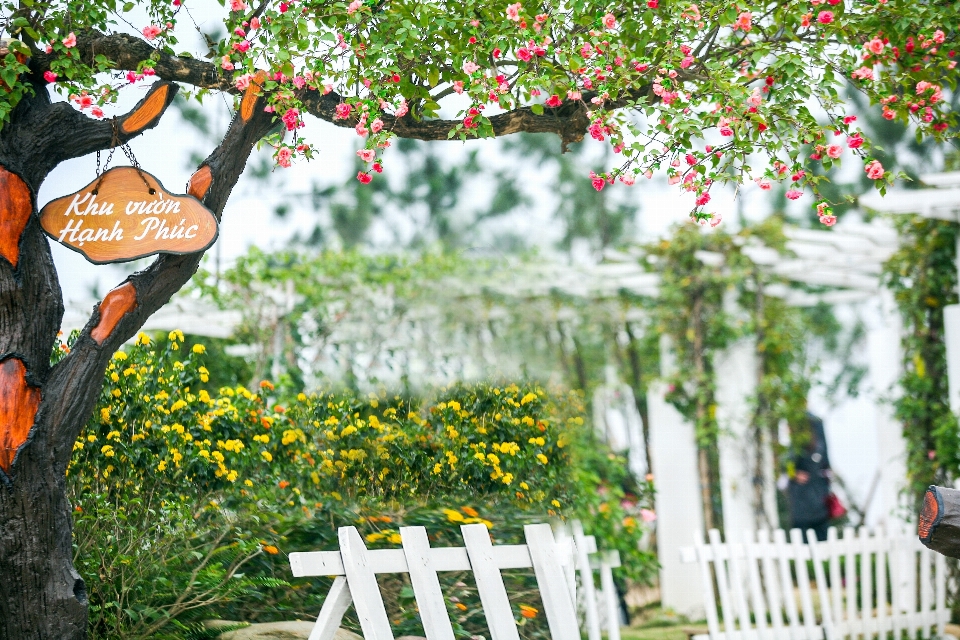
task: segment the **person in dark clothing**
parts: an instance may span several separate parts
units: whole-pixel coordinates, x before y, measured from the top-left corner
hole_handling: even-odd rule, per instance
[[[802,529],[805,537],[808,529],[814,529],[818,540],[825,540],[830,519],[827,498],[831,491],[830,482],[831,470],[822,420],[808,412],[806,416],[809,429],[808,437],[799,438],[799,452],[794,456],[788,469],[788,480],[787,492],[792,527]]]

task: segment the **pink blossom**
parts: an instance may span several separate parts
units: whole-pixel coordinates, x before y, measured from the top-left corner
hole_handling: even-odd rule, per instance
[[[580,91],[568,90],[567,95],[567,99],[575,101],[578,101],[582,99],[582,95]]]
[[[243,0],[230,0],[231,11],[243,11],[247,9],[247,3]]]
[[[522,47],[517,50],[517,57],[522,60],[526,62],[530,61],[532,57],[532,53],[527,47]]]
[[[358,122],[355,128],[357,135],[362,137],[368,135],[369,131],[365,125],[365,122],[361,121],[362,122]]]
[[[692,65],[695,60],[692,56],[687,56],[682,59],[680,64],[681,68],[688,68]]]
[[[406,100],[402,98],[400,106],[396,109],[395,114],[396,118],[400,118],[406,115],[408,111],[408,106]]]
[[[832,144],[827,147],[826,151],[828,156],[833,159],[838,159],[842,155],[843,149],[841,145],[837,144]]]
[[[885,47],[884,42],[879,38],[874,38],[866,43],[865,47],[871,54],[878,55],[882,53]]]
[[[634,65],[634,69],[638,72],[642,73],[649,69],[649,64],[637,62]]]
[[[302,126],[299,122],[299,110],[295,108],[291,108],[286,111],[281,118],[288,131],[292,131]]]
[[[340,103],[336,105],[334,119],[337,120],[342,119],[346,119],[350,116],[352,109],[351,105],[344,103]]]
[[[603,177],[597,176],[594,172],[590,172],[590,176],[592,185],[596,191],[601,191],[604,187],[606,185],[606,181]]]
[[[469,75],[477,71],[480,67],[475,62],[471,61],[466,61],[463,65],[463,71]]]
[[[705,205],[710,202],[711,197],[709,193],[702,193],[696,200],[696,206],[701,206]]]
[[[873,80],[874,76],[873,69],[866,66],[862,66],[862,67],[852,72],[851,75],[853,78],[865,80]]]
[[[462,94],[464,90],[464,82],[460,80],[458,80],[453,82],[453,87],[455,92],[459,94]]]
[[[63,39],[62,44],[67,48],[71,48],[75,47],[77,42],[75,34],[72,31],[67,37]]]
[[[723,125],[719,127],[719,132],[721,136],[728,137],[733,136],[734,132],[732,128],[728,125]]]
[[[372,176],[368,173],[361,171],[357,175],[357,180],[364,184],[368,184],[372,181]]]
[[[259,18],[255,16],[250,20],[249,27],[252,31],[253,30],[260,28],[261,24]]]
[[[225,70],[234,70],[234,64],[231,62],[230,57],[225,55],[221,60],[221,67]]]
[[[293,82],[294,86],[298,89],[303,89],[306,84],[306,79],[302,76],[298,75],[293,78]]]
[[[603,22],[604,26],[608,29],[613,29],[616,25],[616,20],[615,16],[611,13],[607,13],[603,18]]]
[[[817,16],[817,21],[822,24],[827,24],[831,23],[834,19],[834,13],[831,11],[821,11]]]
[[[852,149],[857,149],[862,147],[864,141],[860,134],[858,133],[847,138],[847,146]]]
[[[682,176],[679,174],[675,174],[668,177],[668,183],[669,185],[673,185],[677,184],[682,180]]]
[[[250,46],[250,41],[244,40],[233,44],[233,49],[239,52],[244,53],[249,50]]]
[[[628,173],[620,176],[620,181],[624,184],[628,186],[632,186],[635,182],[635,175]]]
[[[735,29],[745,32],[749,32],[752,28],[752,15],[750,11],[741,12],[734,24]]]
[[[280,167],[287,168],[291,167],[291,162],[292,152],[290,148],[286,147],[281,147],[277,153],[277,163]]]
[[[79,96],[74,97],[74,100],[80,109],[83,110],[92,106],[94,100],[86,92],[82,92]]]
[[[506,15],[509,20],[516,22],[520,22],[520,11],[522,10],[522,6],[519,2],[514,4],[508,5],[506,9]]]
[[[102,109],[98,106],[94,106],[91,110],[91,115],[94,117],[98,118],[102,118],[104,117],[104,113]]]
[[[658,518],[655,512],[649,509],[644,508],[640,510],[641,519],[646,523],[654,522]]]
[[[648,8],[655,9],[659,8],[658,7],[658,0],[647,0],[647,4]]]
[[[884,169],[881,163],[874,159],[865,166],[865,171],[868,177],[873,180],[882,179],[884,175]]]
[[[941,29],[937,29],[934,34],[933,39],[934,43],[938,44],[942,44],[945,40],[945,34]]]
[[[785,194],[788,199],[793,200],[799,199],[803,195],[802,191],[794,189],[790,189]]]
[[[762,103],[762,95],[759,88],[754,88],[753,92],[747,100],[748,104],[754,107],[759,107]]]
[[[47,44],[45,48],[45,53],[49,54],[53,52],[53,49],[52,45],[48,44]]]
[[[348,5],[347,14],[351,15],[363,7],[363,3],[362,0],[354,0]]]
[[[711,213],[710,224],[711,227],[714,228],[719,225],[722,221],[722,215],[718,213]]]
[[[769,190],[772,188],[772,184],[770,180],[766,178],[756,178],[756,182],[758,186],[761,190]]]
[[[241,91],[245,90],[249,85],[254,76],[248,73],[240,76],[236,78],[234,83],[236,88]]]
[[[142,29],[142,33],[144,37],[148,40],[152,40],[156,38],[162,31],[161,27],[154,25],[148,25]]]
[[[363,161],[368,163],[373,162],[376,156],[376,152],[372,149],[361,149],[356,152],[358,157],[360,157]]]
[[[57,74],[49,70],[44,72],[43,76],[46,82],[51,83],[57,81]]]
[[[383,121],[379,118],[375,118],[369,127],[373,133],[378,133],[382,130],[383,126]]]
[[[819,221],[826,226],[830,227],[836,224],[837,220],[836,216],[831,214],[832,215],[823,215],[819,217]]]
[[[556,108],[562,105],[562,101],[557,94],[553,94],[545,101],[545,105],[549,107]]]

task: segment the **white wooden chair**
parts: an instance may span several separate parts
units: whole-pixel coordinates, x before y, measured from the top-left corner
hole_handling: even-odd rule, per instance
[[[425,527],[400,527],[402,549],[368,550],[355,526],[338,529],[340,551],[290,553],[291,569],[295,577],[316,576],[336,576],[309,640],[332,640],[348,607],[353,603],[365,640],[394,640],[376,577],[378,573],[409,573],[424,631],[428,640],[455,640],[437,574],[443,571],[472,571],[492,640],[520,640],[501,573],[505,569],[534,568],[552,640],[580,640],[573,595],[564,571],[561,551],[548,524],[525,525],[524,530],[527,544],[493,546],[488,530],[483,524],[461,525],[465,547],[431,548]]]
[[[916,537],[902,533],[890,538],[879,531],[844,529],[842,540],[832,527],[825,542],[817,542],[812,531],[807,533],[812,543],[804,543],[800,530],[791,530],[788,544],[784,530],[762,531],[746,536],[744,542],[722,542],[718,531],[710,530],[706,545],[698,537],[694,546],[681,550],[682,561],[700,563],[705,598],[708,633],[693,640],[822,640],[886,638],[887,633],[900,640],[904,631],[915,639],[919,630],[924,640],[930,638],[933,626],[941,636],[950,613],[945,604],[946,558],[922,547]],[[819,598],[814,607],[813,588]]]

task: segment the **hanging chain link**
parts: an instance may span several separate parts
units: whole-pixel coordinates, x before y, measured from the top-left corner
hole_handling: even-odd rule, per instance
[[[101,171],[101,153],[99,149],[96,153],[96,173],[99,179],[92,192],[93,196],[97,194],[117,147],[121,149],[146,186],[150,194],[154,195],[156,191],[147,180],[141,167],[128,143],[121,144],[119,139],[118,120],[115,118],[111,120],[112,126],[112,135],[110,151]]]

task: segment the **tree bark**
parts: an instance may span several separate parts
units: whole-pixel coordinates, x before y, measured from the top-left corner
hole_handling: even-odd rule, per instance
[[[45,85],[35,82],[33,95],[20,102],[0,135],[0,640],[85,638],[88,604],[83,580],[73,567],[71,507],[65,492],[65,472],[78,434],[89,418],[101,390],[104,372],[114,351],[137,332],[149,316],[169,300],[195,272],[203,253],[159,256],[150,267],[129,277],[97,306],[71,352],[53,368],[49,362],[63,315],[62,295],[48,242],[38,222],[36,195],[47,174],[62,161],[121,144],[157,124],[178,88],[168,81],[154,84],[150,94],[128,114],[113,120],[93,121],[64,103],[51,104]],[[190,191],[219,216],[256,142],[272,128],[272,118],[254,94],[249,118],[236,118],[225,137],[192,178]],[[148,100],[162,90],[162,99]]]

